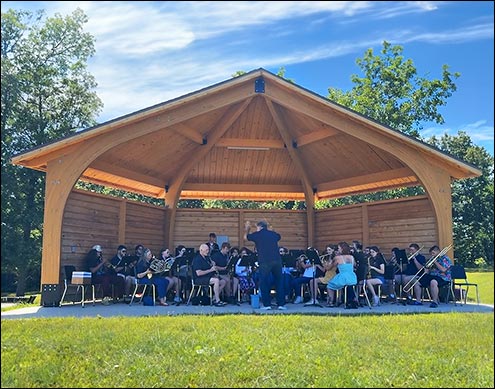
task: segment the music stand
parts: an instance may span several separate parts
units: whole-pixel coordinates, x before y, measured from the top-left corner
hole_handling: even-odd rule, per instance
[[[181,289],[180,293],[182,301],[186,301],[187,293],[187,289],[188,291],[187,285],[191,285],[191,281],[192,275],[189,274],[191,268],[192,262],[192,257],[186,252],[183,256],[179,257],[174,261],[174,265],[176,265],[176,269],[177,275],[181,282]],[[176,305],[180,305],[180,302],[177,302]]]
[[[321,261],[317,251],[314,249],[309,249],[305,252],[307,257],[311,262],[311,263],[313,271],[313,276],[311,281],[314,288],[314,290],[312,298],[312,302],[304,304],[304,306],[317,306],[321,308],[323,308],[323,306],[317,302],[318,286],[315,282],[316,279],[317,269],[316,265],[318,264],[321,265]]]
[[[226,265],[226,269],[230,278],[231,290],[231,294],[230,298],[236,300],[236,305],[240,307],[240,300],[235,297],[234,284],[233,279],[234,281],[235,268],[235,264],[238,260],[240,256],[236,256],[230,255]],[[237,288],[240,288],[239,284]]]
[[[281,255],[282,262],[282,266],[288,268],[295,268],[296,264],[296,258],[293,256],[289,254],[283,254],[285,255]]]
[[[403,265],[406,264],[406,266],[408,261],[406,252],[404,249],[400,249],[395,251],[396,260],[399,264],[400,272],[400,279],[399,298],[400,300],[403,305],[406,305],[406,303],[403,299],[402,293],[403,289],[403,271],[404,273]]]

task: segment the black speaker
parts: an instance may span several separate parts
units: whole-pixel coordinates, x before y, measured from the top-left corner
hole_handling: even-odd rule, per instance
[[[59,284],[42,284],[41,303],[42,307],[58,307],[60,303],[61,295],[61,288]]]

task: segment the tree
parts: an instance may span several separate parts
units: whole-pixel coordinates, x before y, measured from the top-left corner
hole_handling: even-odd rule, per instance
[[[494,265],[494,246],[493,242],[494,232],[493,222],[494,218],[494,159],[484,148],[474,145],[469,136],[461,130],[456,137],[445,134],[439,139],[432,137],[426,142],[479,168],[484,173],[479,177],[454,181],[452,185],[453,220],[455,251],[459,261],[463,266],[477,267],[476,259],[483,258],[490,267]]]
[[[422,123],[430,121],[443,124],[444,120],[438,110],[457,88],[453,81],[460,73],[450,73],[446,64],[442,68],[442,79],[429,80],[418,76],[412,60],[405,60],[402,54],[404,48],[384,42],[381,56],[375,56],[372,49],[367,50],[364,56],[356,61],[364,73],[364,78],[353,75],[350,79],[356,84],[348,93],[330,87],[328,98],[390,127],[418,138]],[[428,142],[440,149],[476,166],[484,172],[481,177],[455,181],[452,186],[453,222],[455,251],[460,254],[459,263],[474,266],[477,258],[482,257],[493,266],[493,159],[485,149],[474,145],[466,132],[459,132],[458,136],[444,135],[441,139],[431,138]],[[420,194],[424,188],[414,187],[356,196],[318,203],[318,207],[335,206],[388,198],[396,198]]]
[[[102,103],[93,90],[97,86],[94,77],[86,71],[86,61],[94,54],[94,37],[82,31],[87,18],[79,8],[69,16],[63,17],[58,14],[45,20],[43,11],[35,12],[9,10],[1,15],[1,126],[2,148],[1,154],[2,228],[2,274],[13,274],[17,280],[16,295],[23,295],[27,284],[31,287],[39,287],[39,272],[41,260],[41,245],[45,180],[44,174],[33,170],[11,165],[10,160],[13,155],[71,134],[80,129],[96,124],[95,120],[102,107]]]
[[[419,137],[419,130],[423,129],[421,123],[432,121],[443,125],[444,120],[437,108],[446,104],[446,100],[457,89],[453,80],[459,77],[460,73],[450,73],[448,65],[443,65],[442,72],[442,79],[436,79],[430,80],[417,76],[417,71],[411,59],[405,60],[402,54],[403,50],[402,46],[392,46],[384,40],[381,55],[374,55],[373,49],[368,49],[363,57],[355,61],[364,73],[364,78],[352,74],[351,81],[356,84],[350,91],[346,92],[329,87],[329,99],[360,113],[390,127],[415,137]]]

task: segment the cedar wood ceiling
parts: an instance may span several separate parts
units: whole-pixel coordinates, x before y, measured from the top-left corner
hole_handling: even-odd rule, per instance
[[[305,195],[313,196],[314,200],[379,191],[392,188],[421,185],[414,172],[393,154],[396,145],[405,146],[420,158],[426,155],[445,169],[454,178],[474,177],[480,174],[477,169],[434,148],[375,122],[281,78],[263,69],[258,69],[246,74],[181,97],[116,119],[14,157],[12,163],[46,171],[48,161],[84,146],[85,140],[111,133],[110,145],[106,145],[106,150],[90,163],[80,178],[87,181],[162,199],[170,186],[180,181],[180,199],[238,199],[259,200],[282,199],[305,200]],[[378,141],[373,145],[366,141],[370,135]]]

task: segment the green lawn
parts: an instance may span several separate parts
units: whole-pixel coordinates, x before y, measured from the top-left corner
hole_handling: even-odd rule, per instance
[[[451,313],[390,316],[372,316],[342,317],[298,315],[256,315],[102,318],[73,318],[2,320],[2,359],[1,363],[2,387],[393,387],[494,387],[493,314]]]
[[[467,272],[468,281],[472,283],[477,283],[478,285],[480,300],[481,303],[485,304],[494,305],[494,272]],[[476,293],[475,288],[471,287],[468,294],[468,302],[476,302]]]
[[[24,319],[1,321],[2,358],[1,363],[1,387],[419,387],[494,387],[494,315],[483,313],[450,313],[373,316],[252,315],[144,317]],[[493,273],[468,273],[469,281],[479,283],[481,302],[493,304]],[[474,289],[469,296],[475,298]]]

